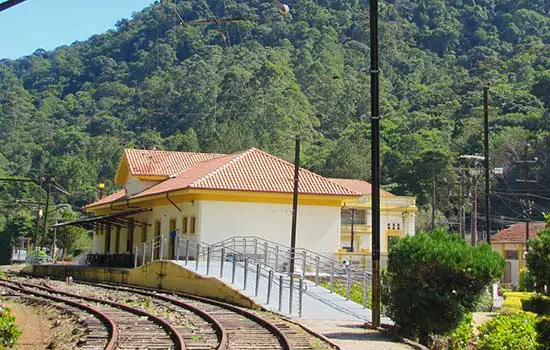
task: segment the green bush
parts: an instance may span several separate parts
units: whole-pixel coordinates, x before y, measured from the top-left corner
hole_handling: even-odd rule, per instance
[[[503,276],[505,261],[487,245],[472,248],[457,235],[451,235],[443,231],[437,231],[432,233],[406,237],[396,242],[389,254],[388,267],[383,290],[383,298],[388,310],[388,314],[396,323],[405,336],[418,337],[421,343],[428,345],[430,335],[439,334],[446,334],[456,329],[466,313],[474,310],[480,297],[489,284]]]
[[[539,315],[550,315],[550,298],[544,296],[540,294],[536,294],[527,299],[523,299],[521,300],[523,311],[529,311],[535,313]]]
[[[531,273],[526,269],[522,269],[520,270],[519,281],[519,290],[523,292],[530,292],[534,291],[534,279]]]
[[[16,340],[20,336],[20,332],[15,322],[15,317],[13,316],[8,308],[2,307],[0,306],[1,309],[0,314],[0,345],[3,347],[10,347],[15,344]]]
[[[492,320],[481,326],[478,330],[480,334],[478,338],[477,345],[477,350],[536,350],[538,346],[536,329],[535,328],[537,320],[533,315],[524,312],[507,315],[498,315]]]
[[[539,317],[536,324],[537,340],[539,344],[538,350],[550,350],[550,317],[547,316],[543,317]]]
[[[453,350],[466,350],[471,349],[474,338],[474,332],[473,317],[471,313],[467,313],[464,317],[458,327],[450,334],[449,341],[449,348]]]
[[[529,252],[526,259],[528,268],[533,277],[535,283],[539,292],[542,292],[545,285],[550,287],[550,228],[538,233],[538,239],[533,239],[529,240]]]

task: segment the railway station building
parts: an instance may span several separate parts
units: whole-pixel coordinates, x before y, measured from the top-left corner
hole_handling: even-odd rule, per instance
[[[174,254],[174,238],[176,234],[193,236],[200,241],[210,244],[219,242],[235,236],[253,236],[290,246],[293,188],[294,164],[257,149],[252,148],[235,154],[220,154],[128,149],[124,150],[114,180],[122,189],[86,206],[85,211],[94,217],[65,224],[76,224],[94,228],[93,253],[98,254],[126,254],[163,235],[169,244],[163,255],[166,259]],[[297,247],[309,249],[322,254],[337,254],[350,253],[352,232],[354,240],[354,253],[366,255],[370,254],[370,184],[362,180],[330,179],[300,168],[297,232]],[[382,204],[382,252],[386,252],[394,237],[414,234],[414,198],[394,196],[383,191]]]

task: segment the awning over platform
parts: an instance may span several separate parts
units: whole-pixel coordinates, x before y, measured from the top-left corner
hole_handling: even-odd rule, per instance
[[[53,228],[57,228],[67,226],[79,226],[83,227],[88,228],[98,225],[112,225],[126,227],[127,225],[127,218],[140,213],[151,211],[153,209],[146,208],[142,208],[144,209],[139,209],[121,212],[116,213],[107,215],[78,219],[70,221],[59,223],[52,226]],[[139,226],[146,225],[142,222],[136,221],[135,220],[134,225]]]

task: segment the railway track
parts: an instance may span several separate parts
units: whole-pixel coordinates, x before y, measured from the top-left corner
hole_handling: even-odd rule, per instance
[[[182,350],[186,349],[184,342],[179,333],[174,327],[161,318],[139,308],[90,296],[79,295],[34,284],[0,280],[0,286],[14,290],[21,293],[68,305],[85,311],[97,317],[104,324],[107,334],[106,344],[102,347],[98,342],[105,341],[105,337],[99,329],[93,329],[82,348],[91,349],[169,349]]]
[[[273,320],[269,320],[251,311],[229,304],[215,300],[178,293],[171,293],[166,291],[150,289],[141,287],[125,286],[103,283],[79,282],[79,285],[86,285],[89,289],[84,292],[96,295],[101,294],[108,298],[122,299],[127,298],[133,298],[137,295],[149,298],[150,302],[156,304],[156,307],[168,303],[203,315],[203,319],[208,319],[212,324],[216,324],[219,343],[217,349],[255,349],[259,350],[278,349],[286,350],[293,349],[309,349],[309,343],[306,337],[295,334],[292,342],[286,333],[294,333],[285,325],[274,324]],[[53,288],[66,288],[65,284],[58,282],[49,282],[48,287]],[[193,344],[187,343],[189,350]],[[109,290],[109,294],[105,294],[105,290]],[[127,293],[118,295],[115,293]]]
[[[96,309],[86,305],[72,305],[65,301],[61,302],[44,295],[37,293],[33,296],[23,288],[8,285],[0,281],[0,286],[10,289],[9,293],[3,295],[14,301],[27,302],[33,305],[40,305],[43,307],[51,307],[56,309],[64,315],[74,318],[74,322],[79,324],[85,328],[85,338],[83,342],[78,341],[75,345],[83,349],[93,350],[106,349],[115,349],[115,344],[114,340],[118,335],[111,333],[117,329],[110,319]]]
[[[82,347],[88,349],[144,349],[235,350],[288,350],[293,349],[297,350],[317,348],[329,349],[331,346],[321,347],[318,339],[307,334],[297,327],[271,314],[250,310],[220,301],[202,297],[151,288],[123,285],[106,282],[94,282],[76,281],[70,285],[60,281],[36,278],[14,278],[10,284],[13,288],[15,283],[26,292],[42,293],[44,298],[55,298],[89,306],[104,314],[106,319],[111,319],[110,324],[103,320],[104,328],[103,336],[100,335],[100,327],[93,328],[90,344],[86,343]],[[101,347],[99,341],[107,342],[106,330],[115,333],[114,347]],[[1,286],[9,281],[0,282]]]

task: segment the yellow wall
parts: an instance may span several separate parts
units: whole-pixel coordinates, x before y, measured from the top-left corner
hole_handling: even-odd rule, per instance
[[[260,309],[262,308],[250,298],[234,288],[214,277],[205,277],[197,274],[179,265],[169,261],[155,261],[134,269],[125,269],[90,267],[67,265],[35,265],[25,267],[21,272],[36,276],[48,276],[63,279],[67,276],[73,276],[74,280],[95,281],[103,281],[140,286],[165,289],[180,292],[217,299],[249,308]]]

